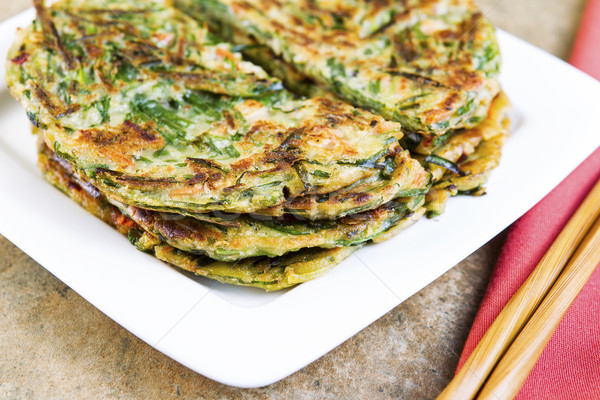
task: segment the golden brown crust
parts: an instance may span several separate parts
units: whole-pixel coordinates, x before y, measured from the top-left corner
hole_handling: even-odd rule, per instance
[[[165,139],[157,133],[152,123],[146,123],[142,126],[136,124],[126,119],[119,127],[101,128],[93,128],[81,130],[75,141],[78,145],[83,146],[97,153],[104,159],[114,161],[116,165],[127,166],[132,166],[135,162],[135,155],[144,150],[152,149],[156,151],[162,149],[165,145]]]

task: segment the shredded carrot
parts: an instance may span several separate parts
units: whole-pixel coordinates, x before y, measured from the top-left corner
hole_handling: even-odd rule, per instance
[[[119,226],[123,226],[131,228],[135,225],[134,221],[131,220],[121,213],[118,213],[118,214],[114,216],[115,225]]]
[[[135,222],[130,219],[124,217],[125,219],[124,223],[123,224],[129,228],[131,228],[135,226],[136,225]]]

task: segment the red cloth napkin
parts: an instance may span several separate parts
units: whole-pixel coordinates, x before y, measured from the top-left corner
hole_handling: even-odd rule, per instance
[[[475,319],[460,360],[458,370],[462,366],[493,321],[508,301],[527,278],[568,220],[600,177],[600,149],[597,149],[590,157],[546,197],[511,227],[478,313]],[[597,268],[591,278],[568,311],[516,398],[521,399],[600,399],[600,268]],[[570,61],[575,66],[600,80],[600,0],[589,0]]]
[[[582,19],[577,37],[574,43],[571,55],[569,62],[580,69],[599,80],[600,80],[600,1],[596,0],[589,0]]]

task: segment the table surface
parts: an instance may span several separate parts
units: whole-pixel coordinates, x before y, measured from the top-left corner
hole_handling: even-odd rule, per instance
[[[451,379],[471,324],[484,292],[504,237],[504,232],[414,296],[317,361],[279,382],[264,388],[245,390],[219,384],[190,370],[150,347],[107,317],[0,235],[0,399],[98,398],[109,399],[149,399],[158,398],[207,399],[220,398],[247,399],[314,398],[427,399],[435,397]],[[567,58],[585,2],[581,0],[476,0],[483,11],[496,25],[562,58]],[[0,22],[31,5],[29,0],[3,0],[0,4]]]

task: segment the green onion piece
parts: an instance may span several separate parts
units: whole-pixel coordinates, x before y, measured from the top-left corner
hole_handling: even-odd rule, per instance
[[[441,157],[434,155],[430,155],[425,158],[426,162],[438,165],[447,169],[456,174],[461,176],[465,176],[467,174],[459,168],[458,165],[451,161]]]

